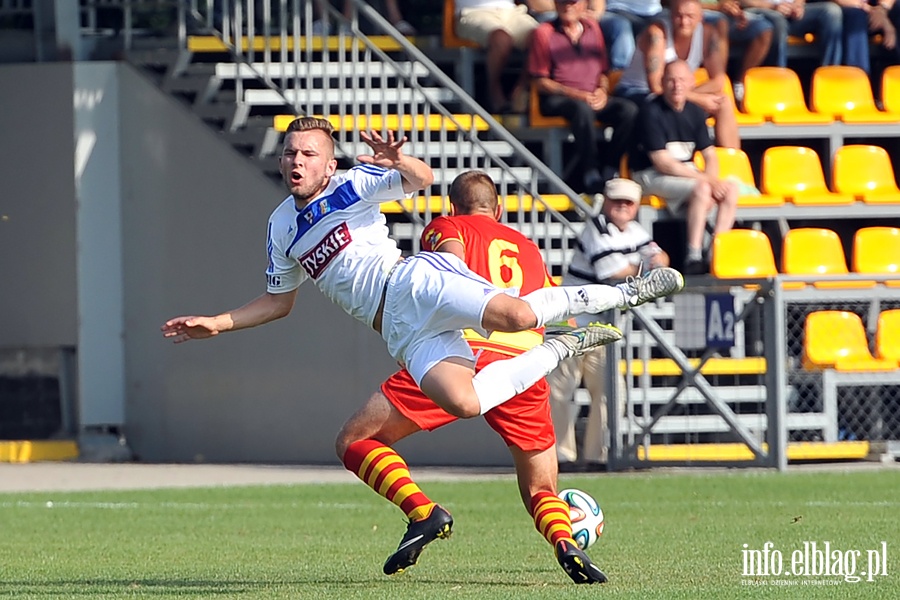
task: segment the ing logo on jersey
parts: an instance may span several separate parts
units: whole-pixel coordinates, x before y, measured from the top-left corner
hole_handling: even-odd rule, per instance
[[[320,201],[319,206],[320,212],[322,216],[326,215],[330,210],[330,206],[329,205],[328,200],[324,200]]]
[[[431,248],[436,248],[438,244],[442,237],[441,233],[434,229],[430,229],[425,236],[426,245]]]
[[[312,224],[315,218],[315,216],[311,211],[307,211],[304,215],[304,216],[308,223]]]

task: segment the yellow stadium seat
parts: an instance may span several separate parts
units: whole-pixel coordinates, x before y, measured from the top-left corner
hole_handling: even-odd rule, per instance
[[[876,336],[876,357],[900,363],[900,309],[885,310],[879,315],[878,326]]]
[[[884,148],[871,145],[847,145],[839,148],[835,153],[833,169],[834,189],[838,192],[852,195],[869,204],[900,203],[900,189],[897,185],[890,156]]]
[[[760,115],[746,113],[741,110],[734,95],[733,86],[732,82],[729,76],[725,73],[725,79],[722,91],[728,96],[732,104],[735,108],[736,121],[738,126],[747,126],[760,125],[765,122],[765,118]],[[701,67],[695,71],[695,85],[700,85],[709,79],[708,72],[705,68]]]
[[[719,177],[724,178],[733,178],[748,186],[757,187],[749,158],[743,149],[716,147],[715,151],[719,164]],[[784,204],[784,198],[778,195],[762,194],[757,195],[749,194],[741,194],[738,199],[738,207],[769,207],[780,206]],[[704,163],[701,153],[696,153],[695,162],[700,170],[704,170]]]
[[[811,112],[806,105],[800,80],[796,73],[791,69],[778,67],[755,67],[747,70],[744,79],[744,109],[748,114],[760,116],[777,124],[825,124],[834,122],[833,116]]]
[[[713,241],[711,268],[711,274],[718,278],[751,278],[774,277],[777,273],[773,252],[770,241],[764,233],[748,229],[735,229],[716,234]]]
[[[897,369],[897,362],[873,357],[869,349],[865,329],[861,319],[857,314],[846,311],[816,311],[808,315],[805,322],[802,364],[807,370],[818,370],[828,368],[833,368],[839,371],[883,371]]]
[[[799,228],[789,230],[783,239],[782,264],[782,273],[790,275],[849,275],[848,268],[840,238],[834,231],[821,228]],[[812,284],[818,288],[863,288],[874,287],[875,281],[819,281]],[[804,286],[795,282],[790,282],[785,285],[785,290]]]
[[[819,205],[852,204],[855,199],[851,194],[835,193],[829,190],[825,181],[822,165],[816,152],[810,148],[793,146],[777,146],[766,149],[763,156],[762,179],[762,192],[782,197],[796,205]]]
[[[900,122],[900,113],[891,113],[880,111],[875,104],[868,76],[861,68],[853,66],[835,66],[820,66],[814,72],[812,80],[811,101],[813,110],[819,113],[829,115],[847,123]]]
[[[900,228],[894,227],[876,227],[860,228],[854,236],[852,264],[853,272],[860,273],[900,276]],[[890,287],[900,287],[900,281],[887,281],[886,285]]]
[[[892,65],[885,68],[882,74],[881,97],[882,103],[884,110],[894,113],[900,113],[900,65]]]

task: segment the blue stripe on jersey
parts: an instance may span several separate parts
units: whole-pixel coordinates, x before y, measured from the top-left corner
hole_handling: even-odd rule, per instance
[[[270,222],[268,225],[267,238],[267,254],[268,260],[267,269],[267,273],[271,273],[274,272],[274,264],[272,258],[273,245],[272,234],[272,225]]]
[[[484,279],[468,270],[462,270],[448,261],[437,252],[429,252],[425,251],[415,255],[411,258],[419,258],[430,264],[436,270],[455,273],[480,283],[484,283]]]
[[[352,170],[355,169],[377,176],[381,176],[388,171],[388,169],[380,166],[363,163],[364,164],[356,165],[350,169]]]
[[[291,243],[286,250],[286,255],[290,257],[290,251],[300,238],[325,216],[339,210],[347,209],[362,200],[349,180],[340,185],[329,195],[321,196],[299,211],[296,218],[297,231]]]

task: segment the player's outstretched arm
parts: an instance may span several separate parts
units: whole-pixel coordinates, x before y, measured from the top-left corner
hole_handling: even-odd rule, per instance
[[[399,140],[395,140],[393,132],[389,131],[385,140],[377,131],[370,132],[360,131],[360,138],[373,149],[372,156],[361,155],[356,158],[360,162],[380,166],[399,171],[403,179],[403,191],[408,193],[424,189],[434,182],[434,174],[430,166],[422,160],[403,154],[401,148],[407,140],[406,136]]]
[[[281,294],[263,294],[240,308],[214,316],[180,316],[167,321],[160,327],[165,338],[173,338],[174,343],[180,343],[194,339],[207,339],[220,333],[258,326],[283,317],[290,313],[295,301],[297,290]]]

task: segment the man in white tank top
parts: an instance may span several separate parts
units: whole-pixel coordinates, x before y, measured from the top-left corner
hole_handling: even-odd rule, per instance
[[[688,100],[698,105],[715,118],[715,141],[718,146],[739,148],[740,144],[735,113],[736,107],[724,90],[728,52],[727,39],[723,40],[714,26],[704,25],[702,7],[699,0],[673,0],[669,18],[652,22],[638,38],[636,49],[630,64],[620,78],[614,93],[641,102],[651,95],[659,95],[663,92],[662,77],[664,65],[677,59],[684,60],[694,73],[700,67],[706,68],[709,78],[693,87],[688,94]]]

